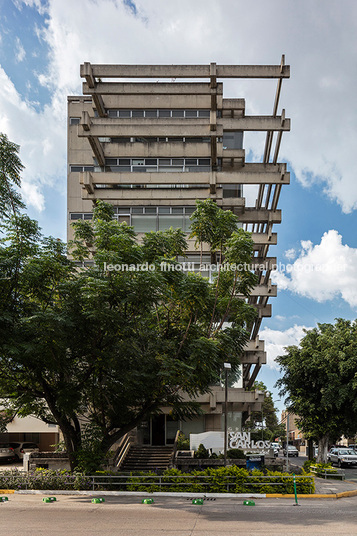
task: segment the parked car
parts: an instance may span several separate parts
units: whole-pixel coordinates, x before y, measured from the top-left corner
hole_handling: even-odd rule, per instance
[[[298,457],[299,452],[297,448],[296,447],[292,445],[288,445],[288,456],[293,456]],[[285,447],[283,451],[284,455],[285,457],[286,455],[286,449]]]
[[[345,448],[335,448],[330,451],[328,455],[329,461],[330,459],[331,464],[337,464],[339,468],[343,465],[357,465],[357,453],[353,449]]]
[[[280,447],[279,443],[275,442],[272,442],[271,444],[271,448],[273,451],[275,457],[278,457]]]
[[[3,461],[15,461],[16,459],[16,455],[14,450],[9,443],[0,443],[0,462]]]
[[[10,442],[9,444],[13,449],[15,453],[16,459],[19,460],[23,459],[23,457],[24,453],[33,452],[37,452],[39,451],[39,447],[36,443],[30,442]]]

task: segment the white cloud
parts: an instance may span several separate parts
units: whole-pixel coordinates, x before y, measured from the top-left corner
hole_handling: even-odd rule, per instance
[[[294,345],[299,345],[300,341],[305,335],[304,329],[312,329],[312,327],[307,327],[300,325],[295,325],[284,331],[274,330],[265,327],[260,332],[260,338],[265,341],[265,349],[267,353],[267,364],[270,368],[277,369],[276,357],[284,354],[284,347]]]
[[[330,230],[322,236],[320,244],[315,245],[310,241],[301,241],[302,248],[299,256],[291,266],[290,274],[277,271],[272,274],[273,281],[277,283],[280,289],[286,289],[321,302],[340,297],[352,307],[357,307],[357,249],[342,244],[342,236],[335,230]]]
[[[350,66],[356,65],[357,3],[353,0],[345,0],[343,10],[335,0],[324,0],[322,10],[320,2],[285,0],[274,0],[275,10],[267,0],[257,0],[253,3],[246,0],[194,0],[169,1],[165,0],[135,0],[136,14],[122,2],[115,0],[76,2],[69,0],[51,0],[47,3],[36,0],[23,0],[23,3],[36,9],[47,18],[45,24],[38,32],[49,48],[47,69],[39,74],[39,79],[52,93],[51,103],[45,111],[32,115],[31,137],[38,135],[40,146],[45,131],[49,141],[53,140],[54,148],[47,159],[38,160],[38,152],[34,151],[31,163],[32,177],[39,185],[51,181],[54,168],[51,156],[63,158],[61,168],[65,168],[65,133],[66,95],[80,92],[79,64],[85,61],[96,63],[208,63],[212,61],[223,64],[278,64],[282,53],[286,53],[286,61],[291,64],[291,80],[284,81],[280,108],[285,107],[287,116],[292,118],[292,132],[283,136],[280,160],[288,159],[299,180],[307,186],[317,181],[331,199],[337,201],[346,213],[357,208],[357,186],[354,157],[357,140],[357,109],[355,105],[355,88],[357,84],[357,71]],[[238,81],[226,82],[226,96],[246,97],[247,113],[268,114],[272,112],[276,83],[269,80]],[[246,135],[245,148],[252,151],[253,159],[260,160],[264,146],[264,137],[255,133]],[[13,123],[18,118],[16,112],[7,110],[5,124],[11,124],[17,139],[25,137],[22,122]],[[46,174],[41,172],[46,164]],[[44,117],[49,120],[45,126]]]
[[[289,260],[293,260],[296,256],[296,250],[294,248],[290,248],[284,252],[284,257],[288,259]]]
[[[15,44],[16,48],[15,53],[15,58],[18,63],[22,62],[25,58],[26,57],[26,53],[24,48],[19,38],[17,37],[16,36]]]

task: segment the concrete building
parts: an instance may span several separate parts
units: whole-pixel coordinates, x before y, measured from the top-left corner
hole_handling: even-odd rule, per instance
[[[88,63],[81,64],[80,73],[83,80],[83,96],[68,96],[68,239],[72,238],[71,222],[80,218],[92,219],[93,202],[99,199],[112,203],[118,220],[132,225],[140,238],[145,231],[179,227],[189,233],[190,217],[195,209],[195,201],[211,198],[222,208],[234,212],[245,229],[252,232],[254,255],[259,282],[253,290],[249,301],[257,310],[257,318],[250,328],[250,340],[242,357],[241,387],[229,390],[230,427],[238,429],[251,412],[259,410],[263,397],[261,393],[250,391],[260,369],[266,361],[263,341],[259,339],[259,329],[263,318],[271,316],[271,305],[267,302],[278,291],[269,278],[276,259],[268,256],[269,247],[277,243],[277,234],[273,230],[274,224],[281,223],[281,212],[277,206],[282,185],[290,183],[285,163],[277,162],[283,132],[290,130],[290,120],[286,118],[284,110],[278,111],[282,81],[291,74],[283,56],[280,64],[254,66],[228,65],[95,65]],[[223,79],[271,79],[277,83],[272,113],[260,116],[246,115],[244,98],[224,96]],[[219,388],[201,401],[206,414],[200,423],[195,423],[195,432],[222,429],[223,390]],[[152,422],[144,433],[147,442],[171,443],[175,425],[164,415],[155,432]],[[256,132],[265,137],[260,163],[249,161],[244,150],[244,137],[247,132]],[[199,255],[190,239],[188,262],[199,262]],[[206,249],[203,261],[209,263],[211,259]],[[184,431],[189,432],[190,424],[186,423]]]

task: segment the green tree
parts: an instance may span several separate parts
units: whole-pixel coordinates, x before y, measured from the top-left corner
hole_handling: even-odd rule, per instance
[[[7,219],[12,215],[17,214],[21,208],[24,208],[19,191],[21,180],[20,174],[23,169],[23,166],[19,157],[19,146],[12,142],[10,142],[5,134],[0,133],[0,220]]]
[[[278,409],[275,407],[272,393],[267,388],[263,381],[255,381],[251,389],[252,390],[258,390],[264,392],[265,395],[261,411],[252,412],[249,419],[245,424],[245,428],[253,433],[253,439],[262,439],[262,437],[266,440],[273,441],[277,438],[283,437],[286,435],[286,431],[284,423],[279,423],[277,415]]]
[[[163,405],[171,406],[173,415],[179,418],[188,418],[199,413],[199,405],[193,400],[196,396],[209,390],[209,385],[217,381],[224,361],[230,360],[234,371],[238,371],[239,359],[248,336],[246,326],[254,316],[254,310],[239,295],[247,296],[254,281],[248,271],[232,270],[224,277],[211,283],[199,275],[161,268],[164,261],[169,268],[186,249],[183,234],[173,229],[163,233],[147,234],[142,244],[137,243],[133,229],[114,220],[112,206],[99,202],[95,208],[93,222],[79,221],[75,224],[75,239],[71,245],[72,254],[78,262],[92,259],[93,265],[84,269],[68,259],[65,245],[57,239],[41,237],[36,223],[25,216],[11,217],[7,227],[7,234],[0,246],[1,292],[0,314],[3,321],[0,333],[0,396],[6,398],[6,410],[22,416],[33,415],[48,423],[60,425],[73,468],[85,459],[83,437],[91,439],[95,456],[100,450],[104,455],[116,441],[143,420],[158,412]],[[232,237],[226,249],[227,260],[237,263],[252,255],[250,235],[240,230],[238,235]],[[136,264],[152,265],[153,269],[135,269]],[[115,267],[125,265],[128,269],[110,270],[109,264]],[[230,324],[223,330],[223,323],[227,318]]]
[[[277,383],[281,395],[287,395],[287,410],[299,416],[298,425],[307,439],[315,439],[319,445],[318,461],[324,464],[327,460],[327,450],[329,442],[335,442],[341,435],[350,436],[356,435],[357,426],[357,322],[341,319],[337,319],[335,324],[318,324],[318,327],[306,332],[299,346],[290,346],[285,349],[286,353],[277,359],[282,371],[282,377]]]

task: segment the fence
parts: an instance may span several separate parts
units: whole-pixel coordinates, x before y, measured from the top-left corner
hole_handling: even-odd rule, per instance
[[[7,484],[15,489],[51,489],[84,490],[101,491],[105,490],[128,491],[145,491],[149,492],[156,491],[163,492],[167,491],[174,492],[180,491],[210,493],[214,492],[233,493],[264,493],[268,492],[285,493],[290,493],[293,485],[293,476],[273,475],[246,476],[242,479],[232,475],[222,475],[218,478],[214,475],[94,475],[90,476],[66,474],[65,478],[50,480],[46,483],[45,479],[34,481],[28,476],[17,475],[15,483],[13,476],[1,476],[2,487]],[[297,486],[304,490],[298,493],[310,494],[314,492],[314,478],[310,476],[302,476],[295,476]]]

